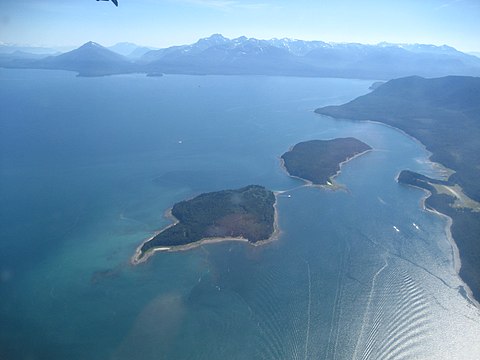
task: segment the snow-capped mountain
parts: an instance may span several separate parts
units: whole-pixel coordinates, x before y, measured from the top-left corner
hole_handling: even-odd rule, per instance
[[[72,70],[77,71],[84,75],[101,75],[128,72],[194,74],[245,74],[361,78],[382,80],[413,75],[428,77],[436,77],[448,75],[467,75],[480,76],[480,59],[472,55],[466,54],[446,45],[440,46],[420,44],[400,44],[382,43],[375,45],[370,45],[355,43],[328,43],[321,41],[308,41],[284,38],[267,40],[243,37],[228,39],[218,33],[189,45],[183,45],[149,51],[130,43],[117,44],[113,48],[119,52],[138,51],[134,57],[132,52],[127,58],[92,41],[73,51],[39,60],[33,58],[20,61],[11,58],[9,62],[0,60],[0,65],[7,67],[27,67]]]

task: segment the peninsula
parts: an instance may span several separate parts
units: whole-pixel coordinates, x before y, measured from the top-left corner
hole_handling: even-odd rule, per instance
[[[185,250],[209,242],[216,242],[226,240],[239,240],[257,244],[269,240],[273,240],[278,233],[277,219],[275,206],[276,200],[274,193],[261,186],[255,185],[250,185],[239,189],[218,191],[202,194],[192,199],[179,202],[174,205],[170,212],[175,222],[165,228],[156,235],[141,244],[132,259],[132,263],[136,264],[144,261],[156,251],[168,251]]]
[[[298,143],[281,157],[284,165],[288,173],[292,176],[300,178],[315,185],[332,185],[331,178],[339,172],[341,163],[345,162],[367,151],[371,150],[371,147],[357,139],[350,137],[348,138],[340,138],[329,140],[314,140]]]
[[[480,78],[476,77],[450,76],[439,78],[426,79],[418,76],[391,80],[379,86],[369,94],[359,97],[346,104],[338,106],[329,106],[317,109],[316,113],[342,119],[378,121],[400,129],[422,142],[432,153],[431,160],[440,163],[454,172],[445,184],[410,172],[402,173],[398,181],[423,188],[431,192],[431,197],[425,202],[429,208],[452,218],[451,233],[459,250],[461,261],[460,276],[468,284],[477,300],[480,300],[480,213],[475,205],[480,201],[480,156]]]

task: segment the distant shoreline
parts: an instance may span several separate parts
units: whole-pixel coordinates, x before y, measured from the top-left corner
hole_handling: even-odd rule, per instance
[[[281,234],[281,230],[279,226],[278,203],[278,192],[274,192],[275,200],[273,205],[274,209],[274,214],[273,231],[269,238],[252,242],[246,238],[242,237],[219,237],[203,238],[197,241],[183,245],[171,246],[155,247],[144,253],[141,250],[144,244],[150,241],[159,234],[179,223],[179,221],[172,213],[172,207],[165,212],[164,217],[173,221],[173,222],[156,233],[151,237],[143,241],[136,249],[135,253],[132,257],[130,263],[135,266],[146,261],[157,252],[173,252],[186,251],[205,245],[232,241],[245,242],[253,246],[261,246],[272,242],[278,240]]]

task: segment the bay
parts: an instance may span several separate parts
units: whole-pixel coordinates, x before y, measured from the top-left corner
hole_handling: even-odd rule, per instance
[[[439,177],[443,173],[428,161],[428,153],[419,143],[400,132],[380,124],[339,121],[313,114],[315,107],[342,103],[368,92],[371,81],[362,80],[248,76],[165,76],[151,79],[138,74],[98,78],[79,78],[68,72],[0,69],[0,201],[0,359],[225,359],[343,359],[398,358],[402,356],[423,359],[476,359],[479,353],[480,313],[465,295],[465,286],[456,274],[453,248],[448,238],[445,219],[423,211],[420,205],[424,192],[397,184],[394,177],[404,168]],[[174,203],[207,191],[235,188],[256,183],[274,190],[291,190],[278,197],[282,236],[278,241],[259,248],[237,243],[210,244],[190,251],[155,255],[145,265],[131,266],[129,261],[139,243],[169,223],[162,215]],[[354,136],[372,146],[374,150],[344,165],[337,180],[349,190],[332,192],[303,186],[301,181],[288,177],[280,166],[279,156],[298,141]]]

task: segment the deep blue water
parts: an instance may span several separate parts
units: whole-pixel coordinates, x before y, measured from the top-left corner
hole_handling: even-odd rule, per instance
[[[394,177],[404,168],[439,177],[442,173],[428,161],[428,154],[419,143],[392,128],[377,124],[335,120],[312,113],[317,106],[343,103],[368,92],[370,81],[281,77],[217,76],[165,76],[157,79],[134,75],[81,79],[67,72],[0,69],[0,359],[396,359],[402,357],[424,359],[479,358],[480,313],[461,293],[463,284],[455,273],[452,247],[446,236],[446,220],[422,210],[420,202],[424,192],[397,184]],[[238,243],[208,245],[187,252],[158,254],[136,268],[128,262],[140,242],[168,223],[162,214],[176,202],[207,191],[240,187],[256,183],[274,190],[293,190],[279,197],[281,239],[260,248]],[[280,167],[279,156],[298,141],[329,138],[354,135],[375,149],[345,165],[336,181],[347,186],[347,191],[327,191],[316,188],[298,188],[303,182],[288,177]]]

